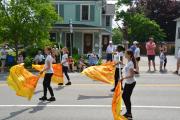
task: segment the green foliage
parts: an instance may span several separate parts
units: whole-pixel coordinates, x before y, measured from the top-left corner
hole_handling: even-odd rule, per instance
[[[24,61],[24,66],[27,67],[31,67],[31,66],[33,63],[33,58],[29,56],[27,56]]]
[[[58,20],[58,16],[55,10],[50,1],[50,0],[23,0],[17,0],[19,1],[11,0],[7,1],[6,0],[7,4],[3,4],[3,0],[0,0],[0,15],[2,16],[0,20],[0,32],[2,39],[7,41],[9,43],[14,46],[16,50],[16,54],[18,54],[18,45],[22,44],[26,46],[31,45],[37,41],[40,40],[49,39],[49,31],[52,27],[53,24]]]
[[[117,28],[115,28],[111,31],[113,32],[112,39],[114,44],[120,44],[122,42],[123,38],[123,33]]]
[[[145,16],[141,10],[133,10],[137,7],[135,5],[134,7],[131,1],[132,0],[118,0],[117,6],[125,5],[129,5],[131,7],[126,11],[121,11],[117,10],[116,13],[116,20],[123,20],[124,24],[124,27],[120,29],[124,30],[123,33],[123,35],[124,39],[128,39],[131,42],[135,40],[140,42],[144,42],[149,38],[147,37],[152,36],[154,37],[156,41],[160,41],[164,39],[166,36],[166,35],[162,29],[160,27],[155,21],[151,20]]]

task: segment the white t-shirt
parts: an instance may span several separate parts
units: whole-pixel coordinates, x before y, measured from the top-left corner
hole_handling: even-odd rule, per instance
[[[113,44],[111,47],[109,44],[106,50],[106,53],[113,53],[114,49]]]
[[[163,52],[161,52],[160,55],[160,62],[164,62],[165,58],[165,56]]]
[[[129,76],[130,69],[134,69],[134,65],[132,61],[130,61],[125,65],[124,69],[125,77],[128,76]],[[126,84],[131,84],[135,82],[135,80],[136,82],[135,77],[127,79],[125,81]]]
[[[140,57],[140,48],[137,47],[135,50],[134,55],[135,59],[136,58]]]
[[[177,58],[180,59],[180,48],[178,52]]]
[[[123,57],[123,52],[117,52],[116,56],[115,54],[114,57],[114,61],[116,62],[120,62],[121,61],[120,58]],[[118,65],[117,63],[116,68],[122,68],[123,66],[119,64]]]
[[[63,64],[61,65],[68,67],[68,63],[67,58],[68,60],[68,54],[63,54],[61,63]]]
[[[46,73],[54,73],[54,71],[52,65],[53,59],[51,55],[48,55],[45,60],[45,66],[43,67],[47,68],[48,64],[49,61],[50,65],[50,67],[47,71],[46,69]]]
[[[39,56],[39,54],[35,56],[35,61],[38,60],[38,62],[42,62],[44,58],[44,57],[41,53]]]

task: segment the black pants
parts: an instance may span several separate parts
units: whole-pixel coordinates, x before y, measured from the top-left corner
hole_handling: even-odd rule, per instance
[[[114,84],[114,90],[116,87],[120,79],[122,79],[120,78],[120,74],[121,74],[122,77],[122,72],[121,73],[119,73],[120,71],[119,71],[120,69],[119,68],[116,68],[116,70],[115,70],[115,76],[114,76],[115,84]],[[122,69],[122,68],[121,68]]]
[[[112,61],[113,57],[111,53],[108,53],[106,57],[107,62],[108,61]]]
[[[68,67],[67,66],[63,66],[63,72],[65,75],[68,81],[70,81],[70,79],[68,73]]]
[[[51,82],[51,80],[53,73],[46,73],[44,78],[43,85],[44,93],[44,97],[48,96],[47,95],[47,88],[49,91],[51,96],[53,97],[54,95],[53,90],[50,84]]]
[[[131,96],[134,88],[136,84],[136,82],[135,82],[131,84],[125,84],[123,91],[122,97],[125,105],[126,107],[126,109],[128,114],[131,114]]]
[[[166,66],[167,62],[167,58],[165,58],[164,63],[164,69]]]

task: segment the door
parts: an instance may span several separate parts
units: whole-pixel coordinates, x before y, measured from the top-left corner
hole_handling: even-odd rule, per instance
[[[91,53],[92,53],[93,41],[93,35],[91,34],[84,34],[84,54]]]
[[[107,47],[109,44],[109,35],[103,35],[102,38],[102,51],[105,52]]]

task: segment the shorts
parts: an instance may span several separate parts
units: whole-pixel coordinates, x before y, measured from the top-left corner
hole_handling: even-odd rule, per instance
[[[152,61],[150,60],[155,61],[155,55],[148,55],[148,61]]]
[[[137,61],[139,62],[140,61],[140,57],[137,57],[136,60]]]

